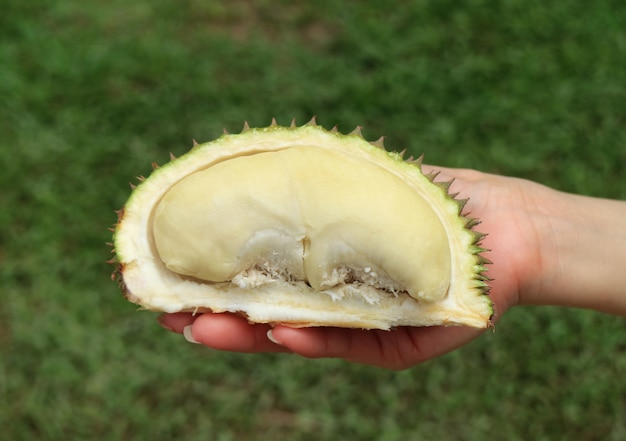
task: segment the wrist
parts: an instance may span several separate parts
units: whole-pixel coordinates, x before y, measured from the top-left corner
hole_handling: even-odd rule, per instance
[[[558,192],[544,187],[541,195],[530,209],[530,216],[536,232],[535,253],[538,257],[537,273],[520,294],[522,304],[556,305],[592,309],[615,314],[626,314],[626,229],[623,221],[626,217],[626,202],[607,200]]]

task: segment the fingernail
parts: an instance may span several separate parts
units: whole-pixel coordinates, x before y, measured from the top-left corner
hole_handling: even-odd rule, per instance
[[[273,330],[270,329],[267,333],[267,336],[270,341],[278,345],[283,346],[283,343],[275,338],[273,334]]]
[[[194,339],[192,333],[192,325],[188,325],[183,328],[183,335],[186,340],[191,343],[198,344],[200,344],[200,342]]]

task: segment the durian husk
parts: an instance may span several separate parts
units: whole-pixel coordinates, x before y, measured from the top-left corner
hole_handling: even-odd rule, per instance
[[[421,158],[403,160],[402,154],[386,151],[381,140],[370,143],[364,140],[359,129],[347,135],[324,129],[313,120],[303,126],[280,127],[274,120],[269,127],[251,129],[246,123],[242,132],[234,135],[226,133],[217,140],[203,144],[195,144],[191,151],[154,170],[147,179],[141,178],[123,209],[119,211],[113,239],[116,269],[112,277],[118,281],[126,299],[146,310],[165,312],[228,312],[243,315],[252,323],[284,324],[294,327],[327,326],[369,329],[389,329],[400,326],[443,326],[458,325],[482,328],[490,326],[493,309],[488,293],[489,288],[485,265],[490,262],[480,254],[486,251],[479,245],[483,235],[472,230],[480,221],[462,214],[466,200],[458,200],[447,192],[451,182],[436,182],[437,174],[424,175],[421,169]],[[402,293],[384,293],[373,300],[365,301],[356,289],[339,297],[313,289],[306,281],[280,280],[258,286],[239,286],[228,281],[211,283],[170,271],[159,257],[152,232],[153,210],[170,188],[187,176],[217,163],[243,155],[288,148],[296,145],[305,145],[336,149],[372,159],[418,188],[440,218],[450,243],[451,265],[450,285],[444,298],[437,301],[423,301]],[[407,261],[409,271],[412,263]]]

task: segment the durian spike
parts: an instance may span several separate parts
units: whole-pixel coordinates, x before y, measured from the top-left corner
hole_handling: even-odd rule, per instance
[[[230,134],[226,128],[223,128],[223,135],[228,135]]]
[[[159,168],[160,167],[159,164],[153,161],[151,164],[153,170],[155,170]]]
[[[490,281],[494,280],[482,272],[487,270],[486,269],[484,266],[481,266],[481,272],[477,274],[477,278],[480,280],[485,281]]]
[[[244,121],[243,129],[242,129],[241,133],[244,133],[250,130],[250,126],[248,122],[249,121]]]
[[[370,144],[374,146],[383,150],[385,150],[384,141],[385,137],[383,136],[381,136],[378,140],[370,142]]]
[[[475,218],[468,218],[466,223],[465,226],[467,229],[471,229],[480,224],[481,222],[479,219]]]
[[[482,241],[487,235],[486,233],[476,232],[478,231],[473,231],[473,233],[475,236],[476,243],[478,243]]]
[[[481,265],[490,265],[494,263],[490,260],[481,255],[478,256],[480,266]]]
[[[469,198],[466,198],[462,199],[456,199],[457,202],[459,206],[459,215],[461,215],[463,210],[465,206],[469,200]]]
[[[175,155],[171,152],[169,153],[170,161],[173,161],[177,159]]]
[[[115,214],[117,215],[117,223],[118,225],[123,218],[124,216],[124,208],[123,208],[119,210],[115,210]]]
[[[434,183],[434,180],[438,177],[441,172],[439,171],[434,171],[425,175],[430,181]]]
[[[196,148],[199,144],[195,139],[192,139],[192,149]]]
[[[474,244],[470,246],[469,249],[472,253],[473,254],[477,254],[485,250],[482,249],[482,248]]]
[[[278,126],[277,121],[275,117],[273,117],[271,122],[270,127],[276,127]]]
[[[362,127],[360,126],[356,126],[354,130],[348,134],[350,135],[359,136],[357,137],[363,138],[362,131]]]
[[[419,158],[415,158],[411,155],[406,161],[408,163],[413,164],[419,167],[420,170],[422,170],[424,155],[423,154],[418,157]]]
[[[306,126],[310,126],[314,127],[318,126],[316,119],[317,119],[317,116],[313,116],[310,121],[305,124]]]
[[[138,186],[132,183],[129,183],[129,185],[132,191],[133,190]]]
[[[447,193],[448,193],[450,197],[454,199],[458,194],[459,193],[453,194],[449,194],[449,190],[451,185],[454,181],[454,179],[449,180],[451,181],[442,181],[434,182],[434,179],[433,182],[434,184],[441,188]]]
[[[140,182],[144,182],[146,178],[144,176],[140,175],[135,178]]]
[[[297,127],[296,122],[296,118],[294,118],[296,117],[292,118],[290,125],[290,129],[291,127],[292,129]]]

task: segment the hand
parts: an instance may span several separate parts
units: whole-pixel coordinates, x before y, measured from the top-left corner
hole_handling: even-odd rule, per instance
[[[307,357],[339,357],[349,361],[393,369],[403,369],[443,354],[465,344],[480,335],[484,330],[464,327],[402,327],[389,331],[334,328],[291,328],[279,325],[273,328],[263,324],[249,324],[246,319],[236,315],[207,313],[194,316],[185,312],[160,316],[159,321],[166,329],[185,334],[187,338],[215,349],[242,352],[291,352]],[[491,297],[496,310],[495,321],[508,309],[519,303],[521,293],[538,289],[534,284],[542,272],[541,261],[538,255],[540,231],[532,215],[536,207],[558,205],[558,192],[528,181],[486,174],[470,170],[435,168],[424,166],[425,173],[435,170],[441,171],[436,181],[455,179],[449,192],[459,192],[458,198],[470,198],[464,210],[482,221],[477,230],[488,234],[481,245],[492,250],[484,255],[494,263],[489,266],[488,276],[494,279],[491,285]]]

